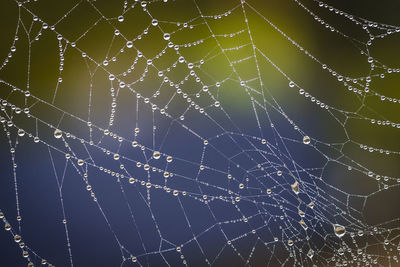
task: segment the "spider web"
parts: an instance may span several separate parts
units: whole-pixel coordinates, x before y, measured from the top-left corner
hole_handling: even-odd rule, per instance
[[[299,1],[166,1],[66,1],[56,4],[45,0],[1,3],[7,11],[2,36],[6,37],[1,50],[5,56],[0,69],[2,134],[1,139],[2,176],[0,210],[4,226],[1,238],[4,261],[23,265],[130,266],[226,266],[397,266],[400,248],[399,213],[394,204],[399,201],[398,155],[398,107],[400,99],[393,96],[400,70],[394,54],[400,27],[367,20],[317,0]],[[323,52],[316,44],[325,41]]]

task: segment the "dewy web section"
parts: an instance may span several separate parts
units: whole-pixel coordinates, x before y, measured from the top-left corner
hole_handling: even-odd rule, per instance
[[[0,232],[1,261],[7,266],[281,266],[399,266],[400,240],[399,184],[399,133],[400,95],[397,90],[400,80],[398,50],[400,27],[364,19],[375,10],[368,10],[369,1],[338,6],[315,0],[229,0],[225,1],[195,0],[114,1],[89,0],[52,1],[46,0],[8,1],[2,1],[0,58],[1,150],[0,217],[4,223]],[[389,11],[380,21],[389,20]]]

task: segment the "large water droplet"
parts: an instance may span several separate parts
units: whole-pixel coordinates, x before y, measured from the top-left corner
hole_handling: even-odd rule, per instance
[[[54,137],[58,139],[62,137],[62,131],[58,129],[57,128],[54,132]]]
[[[303,143],[305,144],[309,144],[311,140],[309,136],[304,136],[303,139]]]
[[[21,237],[20,235],[15,235],[14,237],[14,241],[18,243],[20,242],[22,238]]]
[[[158,151],[154,151],[153,156],[154,159],[159,159],[161,156],[160,152]]]
[[[165,41],[166,40],[169,40],[170,38],[170,34],[168,33],[164,33],[163,37]]]
[[[346,230],[344,226],[338,224],[334,224],[333,227],[334,227],[334,231],[335,235],[339,237],[340,239],[346,232]]]

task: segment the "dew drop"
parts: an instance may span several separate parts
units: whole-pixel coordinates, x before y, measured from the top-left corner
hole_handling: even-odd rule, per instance
[[[20,235],[15,235],[14,237],[14,241],[18,243],[20,242],[22,238],[21,237]]]
[[[334,231],[335,235],[339,237],[340,239],[346,232],[346,230],[344,226],[338,224],[334,224],[333,227],[334,227]]]
[[[312,259],[314,255],[314,251],[311,249],[309,249],[308,253],[307,251],[307,256],[311,259]]]
[[[153,157],[154,159],[158,159],[162,156],[161,155],[159,151],[154,151],[153,153]]]
[[[168,33],[164,33],[163,37],[165,41],[166,40],[170,40],[170,34]]]
[[[311,139],[310,138],[309,136],[304,136],[303,139],[303,143],[306,144],[310,144]]]
[[[298,181],[295,181],[295,183],[291,184],[292,191],[296,194],[299,194],[299,185]]]
[[[299,223],[303,228],[305,230],[309,229],[308,228],[307,224],[305,223],[303,219],[299,221]]]
[[[299,208],[298,212],[299,216],[304,217],[305,217],[305,213],[301,210]]]
[[[261,142],[262,144],[266,144],[267,143],[266,139],[262,139]]]
[[[58,129],[57,128],[54,132],[54,137],[58,139],[62,137],[62,131]]]

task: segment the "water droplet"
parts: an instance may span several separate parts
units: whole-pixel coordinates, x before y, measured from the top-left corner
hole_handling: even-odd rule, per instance
[[[15,235],[14,237],[14,241],[18,243],[20,242],[22,238],[21,237],[20,235]]]
[[[314,251],[311,249],[309,249],[308,253],[307,251],[307,256],[311,259],[312,259],[314,255]]]
[[[116,154],[113,155],[114,160],[119,160],[120,159],[120,155],[116,153]]]
[[[133,42],[131,41],[127,41],[126,45],[128,49],[129,48],[132,48],[133,46]]]
[[[333,227],[334,227],[334,231],[335,235],[339,237],[340,239],[346,232],[346,230],[344,226],[338,224],[334,224]]]
[[[167,162],[170,162],[168,163],[172,162],[173,158],[170,156],[169,156],[166,158]]]
[[[62,131],[58,129],[57,128],[54,132],[54,137],[58,139],[62,137]]]
[[[299,194],[299,185],[298,181],[294,181],[296,182],[291,185],[292,190],[295,194]]]
[[[161,156],[160,152],[158,151],[154,151],[153,156],[154,159],[159,159]]]
[[[165,41],[166,40],[170,40],[170,34],[168,33],[164,33],[163,37]]]
[[[303,139],[303,143],[305,144],[309,144],[311,140],[309,136],[304,136]]]
[[[157,19],[153,19],[152,21],[152,25],[155,26],[159,25],[158,24],[158,20]]]
[[[266,139],[262,139],[261,142],[262,144],[266,144],[267,143]]]
[[[80,166],[84,165],[84,160],[80,159],[78,159],[77,164]]]
[[[305,230],[309,229],[308,228],[307,224],[305,223],[303,219],[299,221],[299,223],[303,228]]]
[[[124,20],[124,17],[122,15],[118,17],[118,21],[121,22],[125,21]]]
[[[23,129],[19,129],[18,132],[18,136],[22,137],[23,136],[25,135],[25,131]]]
[[[295,85],[296,84],[292,81],[289,82],[289,87],[293,88]]]

